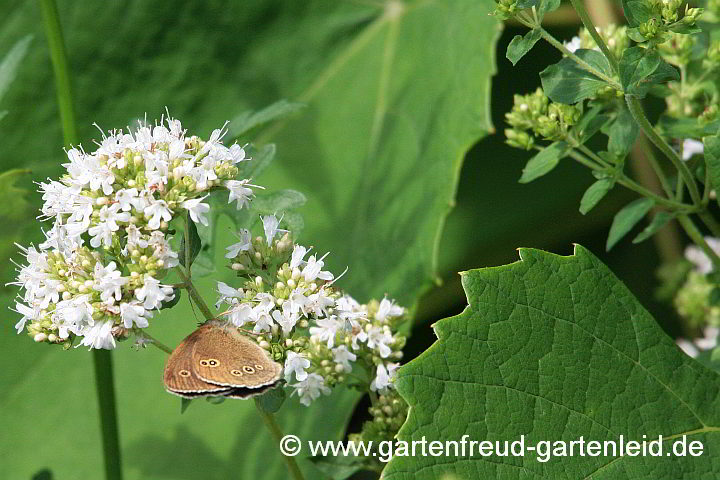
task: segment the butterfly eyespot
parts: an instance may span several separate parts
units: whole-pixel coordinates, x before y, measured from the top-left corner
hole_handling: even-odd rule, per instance
[[[201,366],[208,366],[208,364],[209,364],[207,360],[200,360],[200,362],[199,362]]]
[[[237,376],[242,376],[243,374],[240,370],[234,369],[232,371],[231,369],[231,374]]]
[[[186,377],[190,376],[190,371],[186,370],[180,370],[179,373],[180,376]]]
[[[219,365],[219,361],[215,359],[208,359],[207,362],[208,366],[213,367],[217,366]]]
[[[244,366],[243,367],[243,371],[246,373],[250,374],[255,373],[255,369],[253,367],[246,365]]]
[[[255,366],[255,370],[256,369],[261,371],[265,369],[264,368],[262,365],[256,364]]]

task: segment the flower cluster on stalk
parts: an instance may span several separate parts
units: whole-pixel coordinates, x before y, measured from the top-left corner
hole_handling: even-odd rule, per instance
[[[66,172],[60,179],[39,183],[43,201],[40,219],[53,221],[53,225],[45,234],[46,240],[37,246],[21,247],[25,260],[18,268],[17,280],[13,283],[22,289],[14,308],[22,317],[15,327],[19,333],[25,330],[38,342],[48,342],[70,346],[76,338],[83,345],[93,348],[115,348],[115,337],[123,335],[130,329],[146,328],[155,311],[174,298],[173,289],[160,283],[168,270],[178,264],[178,253],[171,248],[169,222],[186,214],[195,222],[206,224],[209,205],[204,201],[211,189],[226,188],[239,208],[247,204],[252,194],[248,179],[236,180],[238,162],[248,160],[241,145],[223,146],[224,127],[213,131],[207,142],[195,136],[187,136],[179,120],[169,118],[153,126],[141,122],[135,130],[107,132],[92,153],[77,147],[67,151]]]
[[[279,228],[279,220],[273,215],[262,217],[264,236],[252,236],[248,229],[238,232],[238,242],[228,247],[226,256],[240,283],[235,287],[219,282],[217,307],[224,306],[224,315],[236,326],[253,333],[258,344],[269,352],[274,360],[283,363],[285,380],[305,406],[320,396],[329,394],[332,387],[351,377],[374,391],[385,392],[392,388],[392,377],[401,357],[406,338],[398,334],[398,327],[405,318],[405,310],[386,298],[363,305],[337,289],[333,284],[338,277],[325,269],[325,258],[292,241],[291,233]]]

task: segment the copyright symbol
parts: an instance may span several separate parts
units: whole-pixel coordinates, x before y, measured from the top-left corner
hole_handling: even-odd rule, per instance
[[[301,440],[297,436],[293,435],[285,435],[281,440],[279,446],[281,453],[286,456],[296,456],[301,450]]]

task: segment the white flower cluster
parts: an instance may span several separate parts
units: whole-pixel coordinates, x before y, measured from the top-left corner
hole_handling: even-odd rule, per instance
[[[224,187],[230,191],[230,202],[236,199],[238,208],[247,204],[252,194],[248,180],[235,180],[238,170],[236,164],[247,159],[243,148],[237,144],[227,147],[221,143],[226,129],[216,129],[207,142],[195,137],[187,137],[178,120],[170,118],[152,127],[142,123],[133,131],[113,131],[103,137],[95,152],[87,153],[80,147],[67,151],[66,174],[59,179],[40,184],[44,202],[40,219],[54,219],[54,224],[39,247],[22,248],[26,264],[19,266],[16,284],[24,291],[14,309],[23,316],[16,326],[18,333],[26,329],[35,340],[70,345],[74,337],[82,337],[81,344],[94,348],[114,348],[116,336],[124,329],[147,327],[153,311],[174,298],[173,289],[159,283],[166,270],[178,265],[178,255],[169,245],[168,222],[187,212],[192,221],[206,224],[209,207],[203,200],[213,187]]]
[[[310,255],[306,247],[292,244],[289,232],[278,229],[279,220],[273,215],[262,218],[265,236],[252,238],[248,231],[240,231],[240,241],[229,247],[227,257],[231,259],[231,266],[244,280],[240,288],[235,288],[221,282],[218,283],[218,307],[222,304],[228,306],[225,314],[234,325],[251,330],[257,335],[259,344],[270,352],[276,361],[284,361],[284,373],[289,385],[300,398],[301,403],[308,405],[322,394],[330,394],[330,387],[344,380],[346,374],[352,371],[353,363],[360,363],[369,376],[368,384],[373,391],[384,391],[392,387],[392,377],[401,357],[405,339],[396,333],[398,324],[403,318],[405,310],[387,299],[362,306],[349,296],[343,295],[333,287],[335,276],[324,269],[324,256]],[[284,234],[280,239],[274,239],[280,233]]]

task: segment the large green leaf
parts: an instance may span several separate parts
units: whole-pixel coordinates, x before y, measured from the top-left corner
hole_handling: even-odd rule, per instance
[[[80,133],[86,146],[98,135],[92,121],[107,129],[126,125],[145,114],[154,119],[167,107],[194,134],[204,136],[241,112],[263,108],[282,98],[307,104],[289,122],[265,128],[260,143],[275,142],[280,163],[252,180],[268,187],[266,195],[276,195],[280,188],[294,188],[309,198],[303,242],[333,252],[328,258],[335,270],[352,267],[343,281],[358,297],[390,293],[410,305],[432,277],[436,239],[452,201],[463,152],[490,128],[487,114],[497,23],[488,15],[493,1],[389,2],[386,10],[354,2],[263,0],[216,4],[211,2],[155,3],[116,0],[97,5],[60,2],[75,90]],[[160,377],[165,355],[153,350],[132,352],[125,343],[115,355],[125,478],[288,478],[276,446],[263,429],[251,402],[229,401],[217,406],[196,401],[181,417],[179,400],[163,393]],[[0,449],[14,453],[0,464],[0,478],[27,478],[46,466],[59,478],[97,478],[102,468],[90,355],[79,349],[70,353],[35,345],[26,336],[15,337],[11,320],[3,323],[0,347],[5,364],[12,365],[0,379],[0,408],[13,415],[5,421]],[[19,153],[37,180],[58,176],[64,157],[46,45],[36,41],[3,103],[10,113],[0,126],[4,147],[0,153],[0,169],[16,164]],[[341,436],[358,395],[341,391],[308,409],[289,397],[278,416],[284,429],[303,438],[333,439]],[[9,15],[0,29],[0,52],[29,31],[44,39],[36,3],[7,1],[4,10]],[[184,295],[180,305],[155,317],[151,333],[172,346],[195,327],[196,319]],[[223,215],[218,221],[214,238],[218,246],[234,242],[231,222]],[[267,119],[243,115],[244,127],[258,128]],[[214,285],[208,280],[201,281],[200,290],[209,299]],[[7,308],[15,291],[8,291],[0,301],[0,307]],[[308,478],[317,478],[317,471],[302,459]],[[230,282],[229,271],[220,267],[216,279]],[[222,247],[214,251],[216,265],[223,265]],[[38,236],[39,226],[29,217],[29,230]],[[202,252],[193,266],[199,269]]]
[[[613,457],[567,456],[539,463],[531,451],[524,458],[508,456],[475,457],[433,456],[395,457],[385,470],[385,480],[442,478],[444,474],[454,474],[461,479],[491,478],[504,479],[683,479],[714,478],[720,470],[720,375],[682,353],[622,283],[590,252],[578,245],[573,256],[563,257],[536,250],[520,249],[521,261],[505,266],[464,272],[462,282],[470,304],[462,314],[436,323],[437,343],[398,372],[397,388],[410,404],[410,416],[398,435],[401,440],[461,440],[464,434],[474,441],[516,441],[524,434],[526,446],[540,441],[575,440],[632,440],[655,439],[660,434],[666,439],[665,448],[684,434],[705,444],[701,457]]]
[[[297,48],[292,52],[300,57],[298,64],[312,64],[308,56],[331,59],[314,77],[297,80],[282,71],[281,96],[308,104],[304,110],[259,137],[278,144],[278,159],[258,181],[274,188],[289,187],[307,194],[308,202],[303,212],[308,220],[304,236],[321,252],[330,251],[329,264],[339,271],[350,265],[350,273],[339,283],[361,299],[389,294],[410,305],[431,282],[435,274],[436,250],[444,221],[453,203],[461,162],[468,148],[491,129],[487,110],[489,81],[494,70],[493,55],[498,26],[488,14],[494,5],[492,1],[455,0],[451,1],[388,2],[383,9],[372,12],[356,35],[344,38],[341,49],[333,42],[314,47],[319,16],[310,15],[291,24],[293,38],[314,48]],[[358,7],[339,2],[334,10],[335,15],[359,12]],[[278,58],[277,44],[255,54]]]

